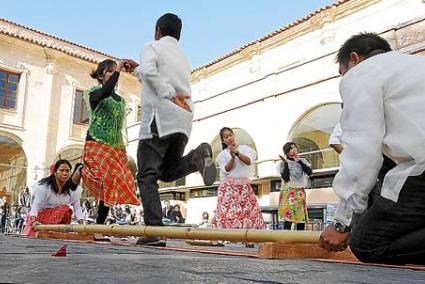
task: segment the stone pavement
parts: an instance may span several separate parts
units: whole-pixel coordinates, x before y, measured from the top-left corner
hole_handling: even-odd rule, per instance
[[[405,269],[321,262],[310,260],[301,261],[297,260],[268,260],[251,257],[219,255],[189,252],[179,252],[154,248],[131,246],[123,246],[104,243],[88,243],[68,242],[53,240],[29,239],[18,237],[0,235],[0,283],[345,283],[425,283],[425,271]],[[51,257],[50,253],[60,248],[64,244],[68,244],[68,255],[64,257]]]

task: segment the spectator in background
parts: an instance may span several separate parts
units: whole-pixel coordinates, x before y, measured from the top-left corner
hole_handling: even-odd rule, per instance
[[[138,225],[145,225],[144,220],[144,213],[143,208],[142,208],[138,210],[137,218],[138,222]]]
[[[131,208],[129,214],[127,214],[126,219],[127,223],[130,225],[137,225],[138,223],[136,210],[135,208]]]
[[[171,213],[170,220],[171,218],[171,223],[184,223],[185,221],[185,220],[182,215],[179,205],[175,205],[172,210]]]
[[[6,196],[3,196],[0,200],[0,228],[2,232],[5,232],[5,228],[7,215],[7,208],[8,206]]]
[[[31,195],[29,191],[29,189],[26,185],[26,187],[22,188],[22,190],[19,197],[19,205],[24,207],[29,208],[30,206],[31,199]]]
[[[170,219],[171,219],[171,214],[173,207],[171,206],[169,201],[167,200],[164,201],[164,206],[162,210],[163,218]]]
[[[202,213],[202,218],[200,222],[198,223],[198,227],[201,228],[206,228],[210,227],[210,221],[208,211],[207,213],[206,211]]]

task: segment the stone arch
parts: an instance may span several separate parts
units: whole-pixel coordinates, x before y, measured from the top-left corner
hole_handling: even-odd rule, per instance
[[[339,158],[337,154],[328,144],[329,137],[339,120],[341,113],[341,103],[337,102],[331,102],[318,105],[310,109],[300,116],[291,128],[288,141],[294,141],[299,147],[299,152],[311,162],[313,169],[319,169],[334,168],[339,166]]]
[[[17,204],[21,188],[27,186],[27,167],[28,163],[27,156],[22,146],[22,139],[11,133],[4,131],[0,131],[0,195],[4,195],[10,200],[8,201]]]

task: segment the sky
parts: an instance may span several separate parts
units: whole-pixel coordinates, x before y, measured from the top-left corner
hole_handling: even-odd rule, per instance
[[[179,15],[183,22],[183,28],[180,43],[188,57],[193,68],[199,67],[241,46],[288,24],[297,19],[302,17],[319,8],[335,2],[335,0],[185,0],[113,0],[94,1],[90,0],[75,0],[71,1],[59,0],[17,0],[13,1],[1,0],[0,17],[37,30],[74,42],[119,58],[131,58],[138,61],[140,51],[144,45],[153,39],[154,29],[156,20],[163,14],[169,12]]]

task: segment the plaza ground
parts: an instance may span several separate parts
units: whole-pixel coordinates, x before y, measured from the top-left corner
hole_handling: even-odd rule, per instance
[[[341,263],[331,263],[314,260],[280,260],[260,259],[255,257],[256,249],[247,249],[240,244],[229,244],[224,248],[197,247],[190,247],[182,241],[175,240],[167,242],[169,249],[134,246],[134,240],[128,240],[120,245],[112,243],[92,243],[23,238],[15,236],[0,235],[0,283],[425,283],[425,271],[418,269],[347,264]],[[175,251],[180,248],[186,250],[194,248],[201,251],[207,249],[238,254],[240,255],[229,255],[182,251]],[[66,257],[54,257],[49,254],[60,248],[63,244],[68,244]]]

